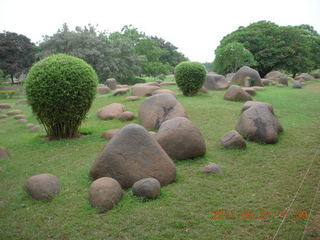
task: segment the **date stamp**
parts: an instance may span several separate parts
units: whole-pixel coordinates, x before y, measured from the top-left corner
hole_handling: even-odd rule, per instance
[[[274,217],[290,219],[304,219],[308,218],[308,211],[306,210],[300,210],[292,211],[288,212],[287,210],[279,210],[281,211],[271,213],[271,211],[269,210],[261,210],[257,211],[249,210],[238,211],[230,210],[217,210],[209,212],[211,213],[211,219],[253,219],[262,220],[274,218]]]

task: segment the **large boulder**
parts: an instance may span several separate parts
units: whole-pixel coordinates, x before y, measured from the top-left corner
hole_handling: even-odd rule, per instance
[[[310,81],[315,79],[313,76],[307,73],[302,73],[294,78],[296,79],[294,80],[297,80]]]
[[[214,73],[208,73],[206,79],[204,83],[204,87],[209,90],[214,90],[225,89],[229,87],[229,84],[225,77],[222,75],[221,75]]]
[[[123,195],[121,186],[118,181],[112,178],[108,177],[101,177],[93,182],[90,187],[89,190],[89,201],[92,207],[97,208],[101,211],[99,212],[105,212],[109,210],[120,201]]]
[[[170,94],[174,96],[175,98],[176,96],[176,94],[172,91],[168,89],[159,89],[154,91],[153,90],[152,95],[161,94]]]
[[[117,87],[117,83],[116,79],[112,78],[110,78],[106,80],[106,84],[111,90],[115,90]]]
[[[25,185],[26,192],[33,198],[37,200],[51,200],[56,195],[60,192],[61,188],[59,181],[57,177],[51,174],[45,173],[46,174],[41,174],[30,177],[26,182]]]
[[[253,106],[259,104],[263,104],[267,106],[272,113],[273,115],[274,113],[274,112],[272,104],[264,102],[252,101],[247,101],[243,106],[241,112],[243,112]]]
[[[100,119],[105,120],[110,120],[114,118],[118,118],[125,110],[125,106],[123,104],[117,103],[113,103],[99,109],[97,114]]]
[[[237,132],[238,131],[233,130],[225,134],[221,139],[221,144],[224,148],[228,149],[241,148],[246,148],[246,143],[242,136]]]
[[[278,79],[284,75],[279,71],[272,71],[268,73],[265,75],[266,80],[267,79],[273,80]]]
[[[9,157],[9,153],[5,148],[0,146],[0,160],[3,160]]]
[[[158,197],[159,196],[161,191],[161,187],[160,183],[157,179],[153,178],[144,178],[140,180],[136,182],[135,182],[132,188],[133,195],[150,199],[154,199]]]
[[[158,130],[161,125],[164,121],[177,117],[186,117],[186,113],[184,107],[179,103],[175,97],[169,94],[156,94],[156,95],[149,97],[144,100],[140,106],[139,114],[139,118],[140,122],[145,128],[149,129],[153,129]]]
[[[189,119],[182,117],[177,117],[166,121],[162,123],[157,134],[156,135],[156,139],[161,146],[172,159],[180,160],[185,159],[198,157],[204,155],[206,151],[206,147],[204,138],[199,130]]]
[[[176,168],[173,162],[170,158],[153,137],[149,133],[146,129],[139,125],[135,124],[129,124],[121,129],[110,141],[105,147],[93,164],[90,170],[90,176],[95,179],[102,177],[111,177],[117,180],[123,188],[129,188],[137,181],[143,178],[154,177],[160,182],[162,186],[172,183],[175,179],[176,175]]]
[[[243,137],[256,142],[272,143],[276,143],[278,140],[278,135],[283,129],[281,125],[275,117],[269,107],[265,104],[255,104],[243,112],[236,126],[236,129]]]
[[[249,86],[262,86],[261,78],[259,74],[256,70],[246,66],[242,67],[233,75],[232,82],[236,82],[242,84],[240,85]]]
[[[132,95],[135,96],[141,97],[144,96],[148,96],[152,95],[153,92],[161,88],[158,86],[151,85],[147,84],[139,83],[134,85],[131,90],[132,91]]]
[[[224,98],[225,100],[234,101],[247,101],[252,100],[251,96],[244,90],[239,86],[235,85],[231,85],[225,93]]]

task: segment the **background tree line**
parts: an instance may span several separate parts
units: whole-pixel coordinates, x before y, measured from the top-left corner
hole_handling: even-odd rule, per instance
[[[118,32],[108,33],[104,31],[98,31],[96,27],[90,24],[83,27],[77,27],[72,31],[65,23],[56,33],[51,36],[45,36],[38,46],[31,42],[26,36],[8,32],[0,33],[0,68],[6,74],[10,75],[13,81],[14,75],[27,71],[34,61],[41,59],[49,55],[60,53],[64,53],[81,58],[93,66],[102,82],[107,78],[113,77],[122,83],[134,83],[135,77],[140,75],[155,76],[172,72],[175,66],[182,61],[188,60],[185,56],[177,50],[177,47],[161,38],[153,36],[148,36],[132,26],[125,26]]]
[[[294,76],[298,73],[305,72],[320,68],[320,35],[315,31],[313,27],[309,25],[289,26],[279,26],[274,23],[267,21],[261,21],[253,23],[246,27],[240,27],[235,31],[227,35],[221,40],[220,45],[216,48],[215,53],[216,57],[213,63],[213,70],[219,73],[224,74],[235,71],[239,68],[245,65],[253,67],[258,70],[261,76],[266,76],[264,75],[273,70],[284,70],[290,73]]]

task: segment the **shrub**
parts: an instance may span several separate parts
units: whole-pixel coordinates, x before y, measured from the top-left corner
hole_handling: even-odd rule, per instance
[[[44,126],[48,136],[51,139],[72,138],[80,136],[78,130],[87,113],[90,108],[96,93],[96,88],[98,83],[98,79],[97,75],[91,66],[81,59],[63,54],[56,54],[48,57],[34,64],[30,70],[25,81],[28,102],[31,106],[38,119]]]
[[[182,91],[184,96],[191,96],[195,95],[202,86],[205,80],[206,76],[206,70],[204,66],[200,63],[196,62],[182,62],[175,67],[175,72],[174,74],[176,82],[178,86]]]
[[[13,96],[18,92],[11,90],[7,91],[0,91],[0,99],[5,99],[9,98],[9,99],[13,98]]]

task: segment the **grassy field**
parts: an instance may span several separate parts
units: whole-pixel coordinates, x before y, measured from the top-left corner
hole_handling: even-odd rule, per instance
[[[124,102],[125,96],[112,97],[110,94],[97,96],[85,122],[80,131],[91,134],[79,139],[49,142],[43,138],[44,132],[32,133],[11,117],[0,123],[0,144],[10,151],[11,155],[10,159],[0,161],[0,167],[4,169],[0,174],[0,240],[91,239],[146,239],[150,240],[169,239],[224,239],[228,240],[249,239],[272,239],[281,221],[278,213],[288,207],[296,192],[312,160],[314,161],[309,173],[276,239],[300,240],[307,220],[298,214],[310,209],[320,177],[320,158],[314,154],[320,145],[320,80],[316,80],[301,89],[270,87],[257,93],[254,100],[272,103],[277,117],[284,127],[278,143],[273,145],[267,145],[248,142],[247,150],[224,150],[220,145],[220,139],[224,133],[233,129],[240,115],[240,110],[243,103],[223,101],[224,91],[212,91],[208,94],[201,94],[195,97],[184,97],[176,86],[166,87],[178,93],[177,98],[185,107],[189,117],[199,128],[203,134],[207,145],[207,152],[204,157],[176,162],[177,170],[177,178],[174,183],[162,188],[161,197],[152,201],[144,201],[133,196],[130,189],[125,191],[122,201],[107,213],[99,214],[97,210],[90,207],[88,200],[88,189],[92,181],[88,176],[88,172],[94,160],[107,142],[99,136],[107,129],[120,128],[127,124],[118,120],[104,121],[97,119],[96,112],[100,107],[115,102],[124,103],[128,111],[132,111],[137,115],[139,106],[143,99],[136,102]],[[62,186],[62,192],[51,202],[39,202],[31,199],[23,190],[24,181],[31,176],[41,173],[52,173],[58,177]],[[320,195],[319,193],[304,239],[320,239]],[[201,173],[201,168],[210,162],[218,163],[225,173],[221,175],[206,175]],[[27,116],[28,122],[37,123],[29,107],[25,105],[17,105],[12,109],[22,109]],[[229,212],[229,217],[216,218],[215,211]],[[255,219],[245,219],[247,211],[253,211]],[[15,103],[17,99],[0,100],[0,103]],[[259,219],[264,213],[267,219]],[[133,122],[138,123],[137,117]]]

